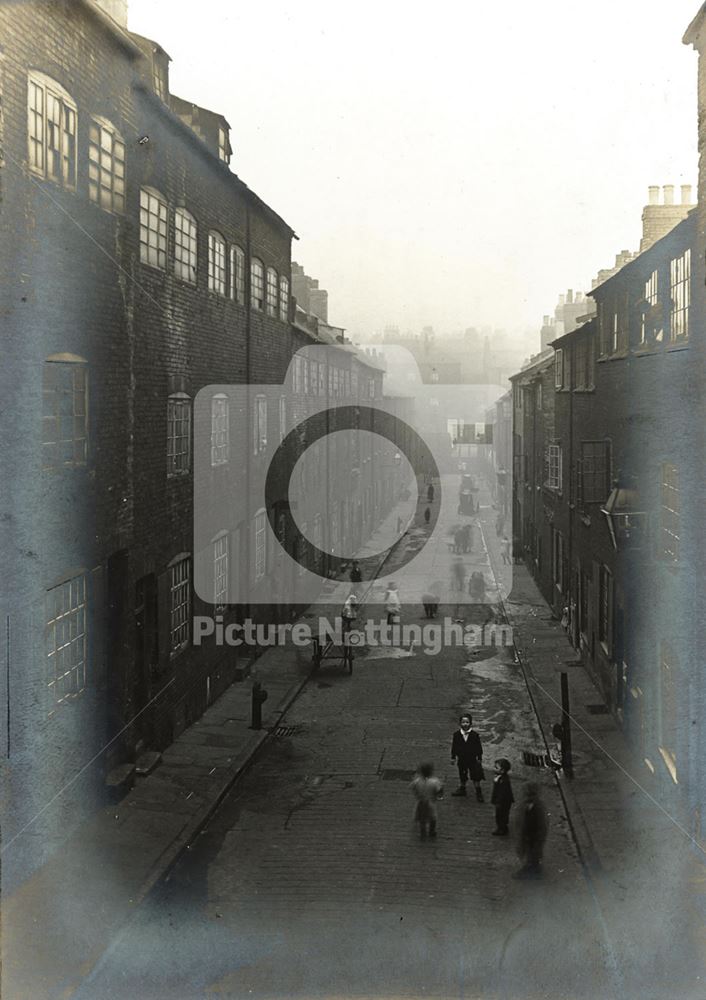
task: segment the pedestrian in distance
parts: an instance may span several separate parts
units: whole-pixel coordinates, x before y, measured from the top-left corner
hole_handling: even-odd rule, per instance
[[[431,585],[427,592],[422,595],[422,602],[423,604],[425,617],[432,619],[435,617],[438,612],[439,598],[436,585]]]
[[[501,555],[504,564],[511,565],[512,563],[512,550],[510,541],[505,534],[501,540]]]
[[[462,530],[462,546],[464,554],[467,554],[472,551],[472,528],[471,524],[466,524]]]
[[[431,482],[428,487],[427,494],[427,501],[430,505],[434,500],[435,491],[434,486]]]
[[[352,592],[345,601],[341,612],[341,616],[345,632],[350,630],[352,623],[356,618],[358,613],[358,599],[356,594]]]
[[[350,581],[356,585],[362,581],[362,575],[359,564],[358,560],[353,560],[352,566],[350,572]]]
[[[516,878],[536,878],[541,876],[543,852],[548,830],[548,821],[545,807],[540,797],[538,786],[534,783],[530,783],[526,786],[524,800],[521,805],[518,820],[518,835],[517,850],[523,865],[512,877]]]
[[[459,788],[452,796],[466,796],[466,786],[469,776],[475,787],[477,801],[484,802],[480,781],[485,780],[485,775],[482,765],[483,750],[479,735],[472,728],[472,716],[468,713],[463,713],[460,717],[458,730],[453,734],[451,749],[451,760],[457,764],[459,775]]]
[[[400,622],[401,604],[396,585],[393,581],[390,581],[384,599],[387,616],[387,625],[393,625]]]
[[[459,555],[463,550],[463,528],[458,528],[454,534],[454,552]]]
[[[427,506],[424,512],[424,521],[426,525],[428,525],[430,521],[431,513],[430,507],[428,506]]]
[[[470,595],[475,602],[482,603],[485,601],[486,589],[485,577],[481,571],[476,571],[472,573],[469,582],[469,591]]]
[[[494,779],[491,799],[491,803],[495,805],[495,816],[496,828],[491,835],[498,836],[507,836],[509,832],[509,820],[510,810],[514,800],[509,774],[512,765],[506,758],[500,758],[495,763],[496,775]]]
[[[503,514],[499,513],[496,519],[496,534],[498,538],[504,535],[504,531],[505,519]]]
[[[443,783],[434,776],[434,766],[430,763],[425,763],[420,766],[416,775],[411,784],[411,788],[416,801],[414,820],[419,824],[421,840],[428,836],[432,838],[436,837],[437,813],[436,804],[437,800],[443,797]]]
[[[465,571],[465,567],[462,560],[458,557],[452,562],[452,588],[457,591],[464,591]]]

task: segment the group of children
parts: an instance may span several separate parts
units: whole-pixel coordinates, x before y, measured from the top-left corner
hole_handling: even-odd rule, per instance
[[[522,805],[522,814],[519,826],[518,849],[525,862],[517,877],[540,875],[543,844],[547,830],[546,814],[535,784],[529,784],[526,789],[526,800]],[[481,783],[486,778],[482,765],[482,747],[479,735],[472,728],[471,714],[463,713],[459,721],[459,728],[452,736],[451,759],[457,764],[459,775],[459,787],[453,796],[465,796],[469,777],[475,787],[477,801],[484,802]],[[416,802],[414,818],[419,825],[421,838],[436,837],[437,816],[436,801],[443,797],[443,784],[434,774],[434,764],[425,763],[420,766],[411,786]],[[510,812],[514,799],[509,773],[512,765],[505,757],[496,760],[491,802],[495,807],[495,828],[491,833],[495,836],[508,836]]]

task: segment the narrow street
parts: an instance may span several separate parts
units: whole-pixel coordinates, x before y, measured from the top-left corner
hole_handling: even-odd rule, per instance
[[[522,764],[522,750],[541,750],[541,737],[522,674],[510,648],[488,648],[470,655],[459,647],[431,656],[421,650],[378,650],[357,658],[350,678],[337,663],[325,663],[287,714],[283,733],[270,741],[171,876],[142,905],[75,996],[82,998],[241,997],[607,997],[617,995],[600,915],[583,874],[553,776]],[[493,808],[489,803],[494,760],[502,756],[511,760],[515,799],[520,801],[526,781],[539,780],[551,818],[543,881],[516,881],[511,877],[518,864],[512,840],[493,837]],[[458,778],[449,758],[450,739],[461,709],[470,708],[485,749],[485,803],[450,796]],[[417,763],[432,759],[448,793],[439,808],[438,840],[422,843],[412,823],[413,802],[408,785]],[[493,578],[485,544],[477,532],[475,560]],[[403,621],[422,623],[421,606],[404,608]],[[490,521],[489,497],[481,501]]]

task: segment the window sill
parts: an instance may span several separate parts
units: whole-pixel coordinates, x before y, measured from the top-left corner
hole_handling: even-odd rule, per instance
[[[599,356],[596,360],[598,363],[602,363],[612,361],[624,360],[629,357],[629,352],[625,351],[619,351],[607,355],[603,355]]]
[[[177,481],[185,479],[189,477],[191,470],[186,470],[175,472],[168,472],[167,477],[168,481]]]
[[[667,353],[677,352],[681,351],[688,350],[690,345],[689,345],[688,338],[685,340],[667,344],[664,349]]]
[[[590,394],[595,393],[596,389],[595,385],[591,385],[589,386],[577,387],[573,389],[574,394]]]

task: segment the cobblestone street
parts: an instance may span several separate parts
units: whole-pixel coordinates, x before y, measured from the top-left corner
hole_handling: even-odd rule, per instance
[[[356,659],[352,678],[336,662],[325,663],[287,714],[283,735],[271,741],[173,874],[142,907],[78,994],[82,997],[244,997],[335,996],[594,997],[615,995],[602,928],[576,853],[553,777],[522,765],[522,750],[541,750],[541,738],[519,665],[514,661],[512,648],[488,648],[472,654],[454,647],[432,657],[423,651],[375,650]],[[543,882],[512,880],[518,864],[513,842],[490,836],[495,823],[489,799],[494,760],[503,755],[513,762],[512,778],[517,801],[527,780],[540,780],[551,820]],[[450,738],[461,709],[470,708],[485,749],[485,803],[452,796],[458,773],[449,760]],[[439,807],[439,839],[422,843],[412,823],[413,803],[408,785],[416,764],[433,759],[448,792]],[[416,606],[404,612],[404,623],[423,622]],[[481,608],[474,608],[466,620],[483,619]]]

